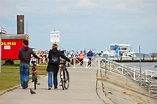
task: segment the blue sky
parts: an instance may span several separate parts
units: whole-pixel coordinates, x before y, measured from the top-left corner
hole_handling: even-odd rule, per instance
[[[145,53],[157,52],[157,0],[0,0],[0,26],[4,26],[8,34],[17,34],[16,14],[23,14],[25,17],[25,34],[26,32],[26,24],[28,25],[27,32],[30,37],[30,47],[33,47],[37,49],[50,49],[52,44],[50,41],[50,32],[54,30],[54,29],[60,31],[60,35],[61,39],[59,43],[58,43],[60,48],[69,49],[79,50],[84,49],[93,49],[98,52],[98,51],[108,49],[111,43],[129,43],[134,51],[138,53],[139,45],[141,45],[141,51]]]

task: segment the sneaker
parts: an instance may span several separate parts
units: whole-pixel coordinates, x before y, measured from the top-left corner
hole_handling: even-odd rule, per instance
[[[48,88],[48,90],[51,90],[51,88]]]
[[[22,89],[25,89],[25,87],[22,87]]]
[[[54,89],[58,89],[56,86]]]

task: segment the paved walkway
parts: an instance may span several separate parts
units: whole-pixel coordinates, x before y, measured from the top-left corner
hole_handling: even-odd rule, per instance
[[[70,75],[70,85],[68,90],[62,90],[60,86],[57,90],[51,89],[53,90],[47,90],[47,76],[40,78],[39,81],[40,85],[38,85],[36,91],[35,89],[36,94],[31,95],[29,89],[33,87],[32,83],[29,83],[29,85],[28,89],[23,90],[21,87],[19,87],[12,91],[6,93],[0,96],[0,104],[103,104],[103,103],[98,97],[95,90],[96,88],[95,81],[96,83],[96,69],[90,68],[68,68]]]

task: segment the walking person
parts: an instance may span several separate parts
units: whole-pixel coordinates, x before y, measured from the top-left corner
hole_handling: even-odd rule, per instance
[[[85,57],[87,53],[85,48],[83,52],[84,53]]]
[[[40,59],[28,45],[29,45],[29,41],[27,40],[23,40],[23,46],[20,50],[18,56],[20,60],[20,82],[23,89],[26,89],[28,86],[29,79],[30,67],[30,62],[31,56],[32,54],[35,58]]]
[[[89,58],[88,65],[89,66],[91,66],[91,59],[92,61],[93,54],[92,50],[89,50],[87,54],[88,60]]]
[[[83,64],[84,54],[82,50],[81,50],[79,54],[78,54],[81,67]]]
[[[54,89],[57,89],[58,83],[58,79],[57,79],[59,67],[60,59],[60,57],[64,59],[69,62],[70,62],[70,59],[66,57],[63,53],[64,52],[62,52],[57,49],[58,47],[58,46],[55,42],[52,46],[52,49],[49,51],[48,56],[49,61],[48,64],[47,68],[48,76],[48,90],[51,90],[52,86],[52,77],[53,75],[53,79]]]

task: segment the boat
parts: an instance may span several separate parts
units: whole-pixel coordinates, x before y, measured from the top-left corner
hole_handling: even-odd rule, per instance
[[[130,44],[110,44],[109,50],[105,50],[103,54],[103,56],[112,57],[136,57],[135,52],[131,49]]]
[[[150,53],[150,56],[153,57],[157,57],[157,53]]]

